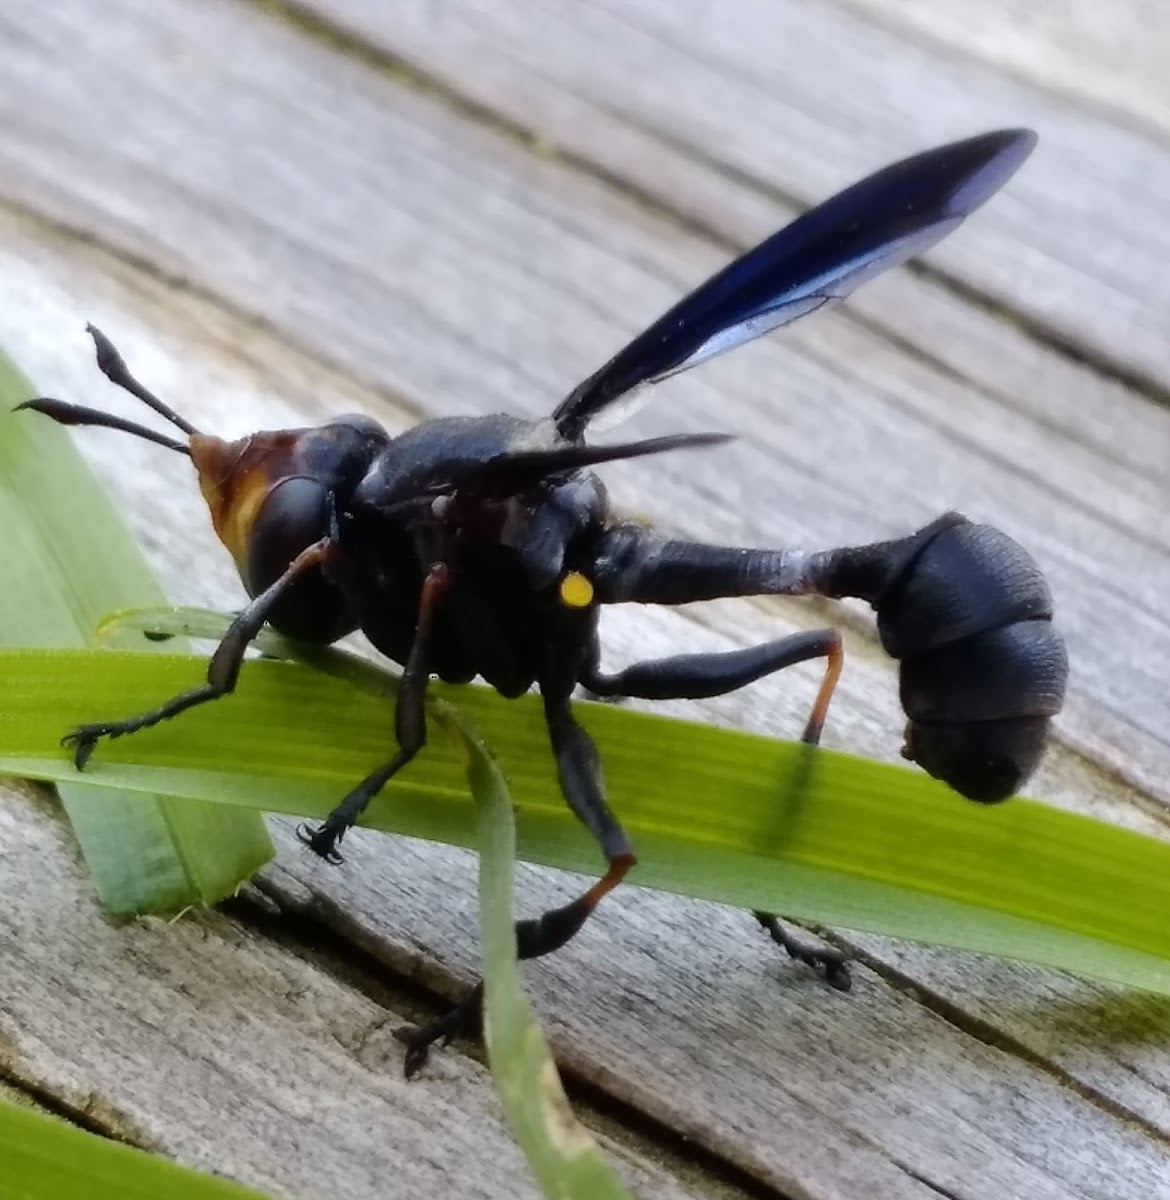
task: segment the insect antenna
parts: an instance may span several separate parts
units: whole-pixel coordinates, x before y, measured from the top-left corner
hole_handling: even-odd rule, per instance
[[[41,397],[18,404],[13,411],[29,409],[47,416],[62,425],[77,425],[100,426],[126,432],[191,457],[191,453],[188,445],[144,426],[112,414],[50,398]]]
[[[146,404],[156,412],[190,436],[200,433],[197,429],[137,381],[130,373],[120,353],[106,336],[92,324],[87,324],[86,329],[94,342],[98,366],[110,381]]]

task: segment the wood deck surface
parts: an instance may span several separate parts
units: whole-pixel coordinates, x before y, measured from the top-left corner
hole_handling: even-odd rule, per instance
[[[1050,577],[1073,663],[1069,702],[1031,795],[1164,836],[1170,811],[1170,532],[1166,465],[1170,460],[1170,90],[1163,60],[1170,19],[1152,0],[1054,5],[988,0],[976,7],[914,0],[394,0],[198,0],[6,0],[0,8],[0,342],[45,393],[120,407],[93,368],[84,322],[105,328],[141,378],[202,426],[230,436],[364,408],[395,431],[427,416],[505,411],[540,416],[614,349],[728,257],[844,184],[904,154],[990,127],[1032,125],[1041,146],[1004,193],[923,261],[868,286],[846,305],[669,383],[624,429],[633,436],[719,427],[740,435],[728,448],[606,469],[616,501],[677,533],[743,544],[825,547],[903,533],[951,507],[1003,527],[1032,550]],[[743,913],[627,887],[570,947],[526,972],[578,1106],[641,1197],[781,1197],[785,1200],[1148,1200],[1170,1196],[1170,1004],[1050,972],[845,932],[833,936],[858,956],[853,993],[841,997],[778,956]],[[324,1200],[536,1195],[481,1061],[467,1045],[447,1048],[408,1086],[392,1028],[438,1010],[476,975],[474,860],[465,852],[356,832],[340,870],[310,860],[279,821],[277,863],[229,911],[116,927],[99,911],[58,808],[44,791],[10,783],[0,793],[0,1089],[13,1088],[102,1131],[290,1197]],[[116,494],[175,602],[235,606],[242,592],[193,486],[157,448],[98,430],[77,439]],[[606,614],[606,662],[749,643],[825,621],[825,605],[745,601]],[[902,727],[892,666],[855,613],[826,743],[894,760]],[[772,733],[798,733],[818,680],[814,668],[792,670],[723,700],[658,708]],[[524,867],[517,903],[531,913],[578,886],[572,877]]]

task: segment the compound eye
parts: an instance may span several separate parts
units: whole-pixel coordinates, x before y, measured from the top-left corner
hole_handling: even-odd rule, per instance
[[[292,477],[281,481],[268,493],[251,528],[247,544],[246,587],[255,596],[279,578],[298,555],[329,533],[332,519],[329,487],[308,477]],[[270,625],[287,636],[317,644],[329,644],[357,627],[358,619],[342,588],[315,567],[285,590],[267,616]]]
[[[329,490],[323,483],[307,477],[291,477],[280,481],[268,494],[260,508],[249,532],[247,544],[246,584],[250,593],[256,595],[278,579],[297,555],[326,535],[330,525]]]

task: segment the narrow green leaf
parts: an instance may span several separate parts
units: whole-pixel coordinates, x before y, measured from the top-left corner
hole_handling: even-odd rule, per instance
[[[612,804],[640,850],[632,883],[833,924],[1020,958],[1170,994],[1170,844],[1022,799],[989,808],[968,803],[920,772],[734,731],[678,722],[603,705],[579,704],[578,714],[599,742]],[[384,760],[393,738],[390,705],[344,681],[289,663],[261,661],[246,664],[235,696],[162,726],[100,747],[87,777],[93,782],[322,817],[355,780]],[[165,699],[201,676],[204,661],[167,654],[0,651],[0,675],[8,679],[9,706],[0,716],[0,771],[50,779],[73,778],[55,739],[63,724],[124,713],[126,697]],[[435,688],[435,697],[454,703],[491,746],[516,799],[518,847],[524,859],[591,873],[599,868],[597,850],[568,811],[557,786],[537,697],[506,701],[486,688]],[[443,738],[436,738],[369,809],[367,825],[435,840],[474,846],[475,822],[460,760]]]
[[[0,1101],[0,1194],[7,1200],[192,1200],[264,1200],[260,1193],[194,1172],[119,1143],[112,1142],[36,1111]]]
[[[435,709],[443,723],[456,733],[467,753],[467,780],[477,806],[480,859],[479,882],[480,915],[485,977],[484,1024],[490,1065],[513,1132],[546,1196],[576,1200],[628,1200],[629,1196],[589,1134],[574,1117],[547,1043],[525,999],[517,963],[512,895],[515,836],[511,799],[502,772],[472,728],[452,706],[440,704]]]
[[[12,413],[13,406],[34,394],[30,384],[0,355],[0,543],[4,548],[4,575],[0,595],[0,646],[83,646],[91,643],[98,619],[113,608],[163,599],[140,553],[102,489],[62,428],[31,412]],[[260,815],[137,792],[93,788],[75,777],[61,781],[60,794],[104,903],[114,912],[177,911],[189,905],[214,902],[229,894],[272,855],[272,846]],[[52,727],[64,733],[67,721],[57,719]]]

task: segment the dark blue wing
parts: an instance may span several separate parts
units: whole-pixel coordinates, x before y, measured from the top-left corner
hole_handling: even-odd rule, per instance
[[[1030,129],[993,132],[933,149],[883,168],[809,211],[726,267],[673,307],[565,398],[552,416],[561,435],[576,440],[596,414],[640,385],[657,382],[760,336],[850,294],[859,284],[921,253],[949,234],[1006,183],[1035,147],[1037,137]]]

